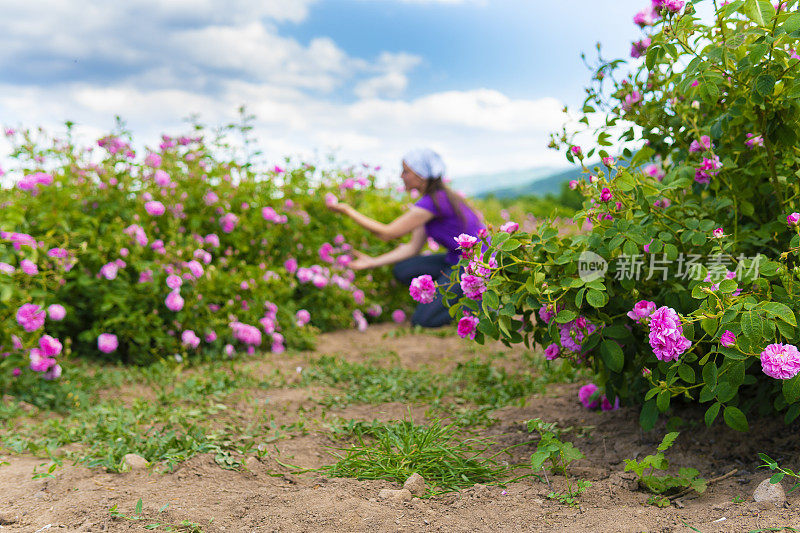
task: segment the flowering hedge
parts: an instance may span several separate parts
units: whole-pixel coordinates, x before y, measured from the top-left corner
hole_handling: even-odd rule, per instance
[[[787,422],[800,415],[800,361],[797,315],[800,305],[797,259],[800,248],[800,151],[797,146],[800,129],[800,57],[797,52],[800,27],[797,0],[773,5],[765,1],[737,0],[717,5],[714,18],[706,24],[695,15],[692,3],[655,0],[634,18],[646,34],[633,48],[626,76],[624,60],[599,61],[582,113],[604,115],[603,126],[593,132],[600,149],[587,151],[569,141],[574,133],[565,131],[553,140],[554,147],[566,146],[567,159],[582,163],[593,156],[602,158],[602,166],[584,168],[588,178],[570,184],[587,198],[575,220],[592,224],[589,230],[565,237],[552,222],[528,233],[510,225],[483,239],[487,250],[463,241],[465,274],[452,282],[461,284],[466,296],[450,311],[461,320],[459,331],[481,342],[487,337],[544,348],[547,359],[563,358],[594,368],[604,397],[642,406],[640,421],[648,429],[676,402],[704,404],[707,425],[721,416],[730,427],[747,431],[747,414],[782,412]],[[635,142],[641,149],[609,155],[615,128],[623,127],[619,142]]]
[[[305,164],[258,173],[232,156],[225,161],[224,146],[198,129],[193,136],[167,137],[158,147],[136,155],[126,135],[109,135],[90,148],[75,146],[69,139],[35,140],[33,132],[8,130],[19,166],[14,186],[0,190],[0,356],[0,389],[24,370],[57,373],[55,359],[63,344],[71,344],[72,352],[142,364],[164,357],[231,356],[239,350],[282,352],[286,346],[309,347],[315,331],[354,326],[365,329],[368,319],[401,319],[409,298],[393,280],[389,269],[357,274],[348,267],[353,246],[375,255],[390,248],[325,208],[325,196],[344,199],[363,212],[383,219],[399,214],[404,206],[392,191],[377,187],[370,167],[324,171]],[[348,242],[344,235],[358,236],[357,242]]]

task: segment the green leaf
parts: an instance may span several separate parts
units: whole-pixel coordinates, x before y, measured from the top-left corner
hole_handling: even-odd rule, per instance
[[[663,49],[658,45],[651,45],[647,50],[645,63],[648,70],[652,70],[656,62],[663,54]]]
[[[497,247],[501,250],[507,252],[515,250],[520,247],[522,243],[515,239],[508,239],[499,246]]]
[[[711,336],[714,336],[718,326],[718,322],[716,318],[705,318],[701,320],[701,326],[704,331]]]
[[[652,158],[655,153],[655,150],[649,146],[643,146],[633,157],[630,162],[630,167],[634,168],[648,160]]]
[[[763,74],[758,77],[755,83],[755,88],[758,93],[763,96],[770,96],[773,92],[776,81],[775,77],[769,74]]]
[[[703,381],[711,387],[715,387],[717,385],[718,375],[718,370],[715,363],[713,361],[709,361],[703,368],[702,374],[703,378]]]
[[[705,413],[705,423],[707,427],[711,426],[718,415],[720,408],[722,404],[716,401]]]
[[[482,296],[482,302],[485,310],[489,315],[487,308],[492,310],[496,310],[499,306],[499,298],[497,294],[492,290],[487,290]]]
[[[782,387],[782,393],[788,404],[792,404],[800,400],[800,374],[799,374],[790,379],[783,380]]]
[[[795,327],[797,326],[797,323],[795,315],[791,308],[784,304],[777,302],[765,302],[762,306],[766,312],[779,318],[785,322]]]
[[[603,292],[599,291],[595,289],[589,289],[586,294],[586,300],[592,307],[599,308],[603,307],[607,302],[607,295]]]
[[[785,475],[785,473],[781,472],[779,472],[770,477],[770,484],[777,484],[781,482]]]
[[[653,429],[658,418],[658,410],[655,401],[651,400],[645,402],[640,413],[639,421],[641,426],[644,431],[649,431]]]
[[[741,410],[734,406],[726,406],[724,412],[723,417],[726,424],[737,431],[746,432],[750,429],[745,415]]]
[[[135,507],[134,514],[139,515],[141,515],[143,507],[143,503],[141,498],[139,498],[137,502]]]
[[[631,336],[631,332],[623,325],[614,325],[603,328],[602,333],[604,337],[608,338],[621,339],[626,338]]]
[[[657,448],[658,451],[665,451],[671,447],[679,435],[679,432],[669,432],[663,437],[662,441]]]
[[[580,308],[582,306],[583,300],[584,295],[586,291],[586,287],[582,287],[584,288],[579,289],[576,295],[575,299],[575,303],[576,307]]]
[[[525,285],[526,289],[530,294],[534,294],[538,292],[538,290],[534,281],[534,279],[531,275],[526,281]]]
[[[558,313],[558,314],[555,318],[556,322],[563,324],[569,322],[573,320],[577,317],[577,313],[573,310],[564,309]]]
[[[669,408],[671,397],[671,393],[667,390],[662,390],[658,395],[656,401],[658,410],[663,413]]]
[[[765,23],[762,14],[758,1],[759,0],[745,0],[743,8],[744,8],[744,14],[751,20],[760,26],[764,26]]]
[[[537,450],[531,457],[531,467],[534,472],[538,471],[543,467],[544,463],[549,457],[549,453],[543,450]]]
[[[693,368],[689,365],[681,364],[678,369],[678,373],[682,380],[683,380],[687,383],[692,384],[695,382],[695,372]]]
[[[716,396],[716,387],[705,384],[701,389],[699,397],[699,402],[702,403],[708,402]]]
[[[736,394],[738,390],[738,386],[735,386],[728,381],[723,380],[718,383],[716,392],[717,398],[719,401],[724,403],[733,399]]]
[[[749,311],[742,314],[742,317],[740,323],[743,334],[753,341],[760,341],[762,337],[762,329],[761,318],[756,312]]]
[[[800,28],[800,14],[796,13],[789,16],[780,27],[787,33],[792,33]]]
[[[604,340],[600,345],[601,356],[607,367],[614,372],[620,372],[624,365],[624,355],[618,343],[612,340]]]

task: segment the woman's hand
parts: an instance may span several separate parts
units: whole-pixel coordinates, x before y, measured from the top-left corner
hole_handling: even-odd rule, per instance
[[[329,210],[335,212],[343,214],[347,214],[348,210],[351,208],[348,204],[340,202],[335,203],[328,203],[326,204]]]
[[[353,270],[362,270],[372,268],[374,268],[373,262],[374,258],[354,249],[353,254],[356,258],[348,264],[349,268]]]

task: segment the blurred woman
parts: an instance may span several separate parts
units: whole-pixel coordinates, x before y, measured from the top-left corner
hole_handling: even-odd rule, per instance
[[[431,149],[416,149],[403,156],[401,178],[407,191],[417,190],[421,196],[416,203],[407,211],[389,223],[381,223],[359,212],[346,203],[330,204],[330,209],[348,216],[358,224],[385,241],[395,240],[411,232],[411,240],[386,253],[373,258],[358,251],[350,267],[359,270],[394,264],[393,273],[400,282],[408,286],[415,277],[427,274],[440,286],[449,284],[450,273],[459,260],[458,244],[455,239],[461,234],[477,236],[479,231],[485,227],[479,216],[456,194],[444,184],[445,165],[440,156]],[[437,327],[450,323],[451,319],[442,296],[438,291],[432,303],[419,303],[411,319],[412,324],[427,327]],[[429,237],[445,249],[446,253],[427,255],[418,255]],[[464,293],[457,283],[450,291],[459,297]]]

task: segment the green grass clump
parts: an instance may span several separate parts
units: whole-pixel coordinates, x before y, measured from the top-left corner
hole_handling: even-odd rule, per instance
[[[340,389],[341,392],[328,395],[320,401],[328,407],[342,407],[356,403],[376,404],[394,401],[405,402],[421,401],[430,402],[439,407],[446,398],[452,398],[457,403],[468,403],[495,408],[515,403],[522,404],[526,398],[543,390],[547,379],[527,373],[509,373],[505,369],[495,367],[489,362],[473,359],[464,363],[459,363],[452,372],[445,374],[433,373],[426,369],[412,370],[399,367],[386,368],[374,365],[342,361],[330,356],[323,356],[312,363],[304,372],[300,387],[320,383]]]
[[[336,463],[322,468],[323,472],[332,477],[347,477],[361,480],[380,479],[402,483],[413,473],[419,473],[429,485],[428,496],[469,487],[477,483],[488,484],[497,484],[519,467],[507,465],[494,459],[508,449],[487,455],[495,443],[487,438],[464,438],[459,427],[453,424],[442,425],[440,421],[434,421],[429,426],[415,424],[409,420],[384,423],[361,424],[350,428],[358,443],[352,446],[335,448],[331,454],[338,459]]]
[[[76,375],[71,383],[61,382],[61,386],[73,386],[71,398],[81,398],[66,414],[35,420],[26,420],[18,410],[0,410],[9,417],[0,431],[0,447],[16,453],[31,453],[44,456],[65,445],[74,444],[81,445],[65,456],[92,467],[103,467],[110,471],[121,471],[124,454],[136,453],[152,463],[162,463],[169,468],[199,453],[215,453],[218,464],[224,468],[237,467],[239,462],[233,456],[250,452],[271,432],[276,432],[276,428],[256,412],[251,420],[244,419],[221,401],[231,402],[247,390],[271,385],[245,372],[219,363],[185,374],[180,367],[158,364],[149,367],[114,370],[101,374],[100,383],[130,384],[137,383],[153,392],[154,400],[137,397],[126,403],[117,397],[102,400],[90,382],[91,376]]]

